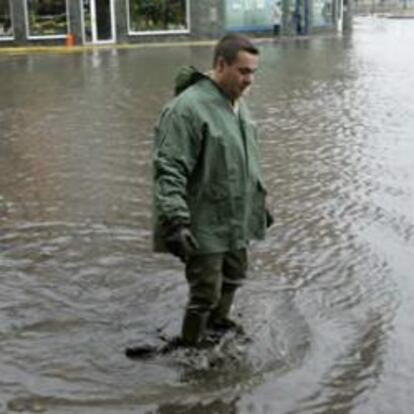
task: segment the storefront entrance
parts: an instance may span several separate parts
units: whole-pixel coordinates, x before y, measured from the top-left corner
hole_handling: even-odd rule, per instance
[[[115,33],[114,10],[113,0],[83,0],[83,16],[84,38],[84,43],[102,44],[103,43],[111,43],[115,42]]]

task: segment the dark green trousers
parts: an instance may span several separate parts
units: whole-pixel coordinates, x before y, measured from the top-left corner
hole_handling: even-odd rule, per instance
[[[247,266],[247,256],[246,249],[217,254],[196,255],[189,258],[186,263],[186,276],[189,286],[189,298],[182,324],[181,339],[183,344],[187,346],[198,346],[203,340],[207,326],[212,326],[218,322],[226,319],[230,311],[236,289],[241,285],[246,276]]]
[[[203,313],[204,312],[210,312],[219,306],[223,292],[228,291],[234,291],[241,285],[246,277],[247,269],[247,253],[245,249],[215,254],[196,255],[189,258],[186,264],[186,278],[189,285],[189,300],[187,306],[187,310]]]

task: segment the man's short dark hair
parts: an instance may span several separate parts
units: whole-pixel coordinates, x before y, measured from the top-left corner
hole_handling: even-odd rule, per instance
[[[250,39],[243,35],[233,33],[225,35],[217,44],[215,48],[213,62],[213,67],[215,67],[219,59],[221,56],[228,65],[232,64],[237,58],[237,56],[240,51],[244,51],[255,55],[259,55],[259,51],[253,44]]]

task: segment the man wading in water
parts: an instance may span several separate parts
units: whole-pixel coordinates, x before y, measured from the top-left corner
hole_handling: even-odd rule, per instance
[[[189,287],[189,299],[185,310],[180,337],[175,340],[173,346],[198,347],[208,344],[208,332],[220,335],[230,330],[241,330],[240,326],[229,317],[236,290],[241,286],[247,271],[247,249],[250,239],[264,239],[266,227],[270,225],[271,217],[265,207],[265,190],[258,163],[257,132],[242,98],[243,92],[252,84],[258,65],[259,51],[247,37],[231,34],[222,38],[215,47],[212,72],[204,74],[191,67],[182,68],[176,79],[176,97],[166,105],[161,114],[156,129],[153,164],[154,176],[154,249],[158,252],[168,252],[180,258],[185,264],[185,274]],[[127,350],[127,355],[134,356],[134,348]]]

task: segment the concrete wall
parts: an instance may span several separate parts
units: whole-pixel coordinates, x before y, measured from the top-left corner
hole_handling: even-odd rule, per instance
[[[127,2],[120,0],[115,0],[115,4],[116,28],[115,28],[117,36],[117,43],[128,43],[128,35]]]
[[[79,0],[69,0],[68,4],[69,16],[69,24],[70,32],[74,35],[76,44],[82,44],[83,39],[82,28],[82,16],[81,5]]]
[[[14,31],[14,35],[15,39],[14,43],[19,45],[26,43],[26,30],[25,13],[24,2],[21,0],[14,0],[10,3],[12,3],[12,15]]]

